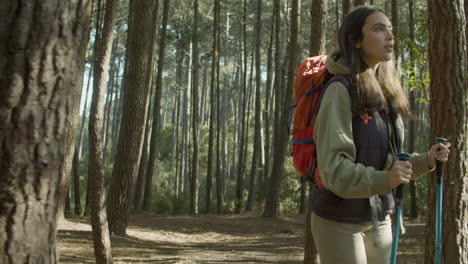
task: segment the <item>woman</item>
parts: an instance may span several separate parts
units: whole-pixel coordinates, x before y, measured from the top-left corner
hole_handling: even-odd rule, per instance
[[[314,186],[311,203],[311,226],[314,239],[322,264],[338,264],[389,263],[390,259],[392,239],[391,222],[389,215],[394,209],[392,190],[401,184],[405,184],[434,168],[437,160],[447,163],[450,144],[435,144],[427,154],[412,154],[409,162],[397,161],[397,154],[402,151],[403,139],[403,123],[400,116],[411,118],[411,113],[408,101],[400,84],[393,62],[393,50],[394,40],[391,23],[381,10],[370,7],[361,7],[350,12],[344,19],[338,33],[338,51],[329,56],[326,63],[327,70],[336,76],[327,84],[316,119],[314,139],[317,145],[317,161],[322,187]]]

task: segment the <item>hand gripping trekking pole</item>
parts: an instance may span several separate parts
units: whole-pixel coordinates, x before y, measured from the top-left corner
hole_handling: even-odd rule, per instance
[[[404,185],[400,184],[396,189],[395,201],[396,213],[396,223],[394,227],[394,231],[392,247],[391,258],[391,264],[396,264],[397,253],[398,249],[398,244],[401,222],[402,203],[403,195],[403,189]],[[408,161],[410,157],[410,154],[406,153],[399,153],[398,156],[398,160],[403,161]]]
[[[442,171],[443,167],[441,161],[436,161],[437,186],[436,207],[436,264],[441,264],[442,241],[441,237],[442,231],[442,206],[443,194]],[[447,142],[447,139],[440,137],[435,138],[436,143],[443,143]]]

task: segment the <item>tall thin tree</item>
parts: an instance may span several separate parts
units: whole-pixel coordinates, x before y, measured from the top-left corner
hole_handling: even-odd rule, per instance
[[[155,40],[155,29],[156,25],[152,23],[155,12],[156,0],[134,0],[130,2],[128,31],[127,44],[127,65],[125,66],[124,95],[124,99],[122,107],[122,119],[118,139],[116,155],[113,168],[108,197],[108,201],[109,229],[111,233],[122,236],[126,234],[126,230],[128,223],[128,214],[134,180],[137,175],[143,140],[144,130],[151,78],[151,75],[149,70],[154,56],[153,43]]]
[[[92,96],[89,124],[89,164],[88,168],[89,182],[89,197],[91,205],[91,224],[93,232],[94,248],[95,257],[97,263],[113,263],[112,258],[108,226],[106,213],[104,183],[104,162],[102,133],[103,129],[105,86],[110,59],[113,39],[113,30],[116,18],[118,0],[106,1],[102,34],[97,40],[95,54],[93,82],[93,98]]]
[[[239,150],[239,157],[238,162],[239,164],[237,172],[236,199],[236,205],[235,212],[240,214],[241,210],[243,201],[244,177],[245,166],[244,159],[245,161],[244,153],[245,155],[244,147],[247,143],[246,142],[246,131],[247,124],[246,120],[247,98],[247,53],[248,55],[247,46],[247,27],[246,23],[247,15],[247,0],[243,0],[242,32],[242,85],[242,91],[241,128]]]
[[[417,43],[415,41],[414,7],[414,0],[408,0],[409,8],[409,35],[411,42],[409,49],[409,57],[411,68],[410,78],[414,78],[416,69],[414,54],[414,48],[413,43]],[[416,181],[410,181],[410,197],[411,195],[410,217],[413,219],[417,218],[418,214]],[[409,120],[408,133],[408,152],[411,153],[415,152],[416,134],[416,120]],[[416,98],[416,94],[415,87],[410,87],[409,95],[409,99],[411,108],[415,114]]]
[[[216,90],[216,113],[213,112],[212,115],[216,114],[216,125],[217,131],[216,136],[217,140],[216,147],[217,151],[216,160],[216,180],[217,186],[216,190],[217,196],[217,215],[221,214],[222,204],[223,198],[221,190],[222,190],[221,169],[220,154],[221,156],[220,150],[221,146],[220,142],[221,130],[221,124],[220,115],[221,106],[220,79],[220,71],[219,67],[220,61],[220,11],[220,0],[215,0],[214,13],[215,11],[214,25],[215,29],[213,35],[216,40],[216,45],[214,48],[216,49],[213,63],[215,64],[216,70],[215,88]]]
[[[192,113],[192,132],[193,148],[192,161],[191,190],[191,203],[190,210],[191,214],[198,214],[198,185],[199,143],[199,112],[198,106],[199,106],[199,91],[198,87],[199,81],[199,73],[198,66],[199,62],[198,39],[198,0],[194,0],[194,5],[193,3],[194,11],[193,23],[192,36],[193,49],[192,60],[193,58],[192,67]]]
[[[163,5],[163,14],[161,32],[160,31],[159,50],[157,71],[156,84],[156,88],[153,107],[153,117],[150,141],[149,157],[146,172],[145,188],[143,202],[143,210],[149,211],[151,207],[153,184],[152,185],[154,174],[157,155],[158,127],[160,120],[160,116],[162,92],[162,75],[165,59],[166,35],[170,0],[164,0]]]
[[[279,196],[283,179],[285,155],[288,142],[288,135],[286,129],[275,128],[279,130],[278,136],[275,140],[275,148],[274,159],[266,203],[262,216],[271,217],[279,216],[279,203],[280,205]],[[291,7],[290,34],[288,65],[287,86],[284,92],[285,95],[282,106],[283,110],[281,114],[279,124],[285,124],[287,119],[288,112],[287,108],[292,102],[295,74],[297,63],[298,49],[300,25],[299,20],[300,0],[292,0]]]
[[[316,32],[313,37],[311,36],[310,52],[310,56],[314,56],[326,53],[325,47],[326,27],[326,19],[328,11],[327,0],[313,0],[313,5],[311,13],[311,16],[316,18],[312,20],[311,29],[312,32]],[[319,263],[318,255],[314,241],[311,231],[311,211],[307,210],[305,222],[305,241],[304,264],[312,264]],[[312,186],[310,186],[309,191],[309,199],[313,199],[311,195]],[[305,189],[306,188],[304,179],[302,179],[302,188]],[[312,185],[314,183],[308,182]],[[305,200],[301,200],[301,202]]]
[[[215,93],[218,79],[217,75],[218,71],[218,67],[217,63],[219,60],[219,51],[217,47],[219,45],[218,40],[219,29],[218,24],[218,10],[219,0],[214,0],[215,6],[213,10],[214,14],[213,27],[213,36],[212,59],[211,84],[210,101],[210,108],[209,139],[208,162],[207,173],[206,206],[206,210],[208,213],[211,212],[212,188],[213,168],[214,150],[214,140],[215,134],[214,129],[216,117],[216,105],[217,103]]]
[[[255,68],[256,72],[255,81],[255,119],[254,142],[251,167],[250,178],[249,193],[246,206],[246,212],[252,211],[256,191],[255,187],[255,183],[257,174],[257,168],[260,162],[261,149],[261,134],[262,128],[261,105],[260,91],[261,89],[261,55],[260,51],[261,41],[261,33],[262,5],[262,0],[257,0],[257,7],[255,29]]]

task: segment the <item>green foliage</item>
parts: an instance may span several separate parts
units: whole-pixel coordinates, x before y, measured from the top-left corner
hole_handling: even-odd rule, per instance
[[[298,207],[300,203],[300,177],[297,173],[292,165],[292,157],[288,155],[285,161],[285,171],[284,180],[282,188],[280,197],[281,201],[281,205],[280,209],[282,214],[294,214],[298,212]]]

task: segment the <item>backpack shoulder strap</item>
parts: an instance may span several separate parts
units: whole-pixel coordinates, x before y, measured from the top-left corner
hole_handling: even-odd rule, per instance
[[[351,76],[347,75],[334,75],[328,80],[324,86],[322,93],[320,95],[318,102],[318,106],[316,109],[316,113],[313,114],[317,115],[318,112],[321,104],[322,98],[325,93],[326,90],[331,83],[335,82],[339,82],[343,84],[351,98],[351,91],[352,83]]]

